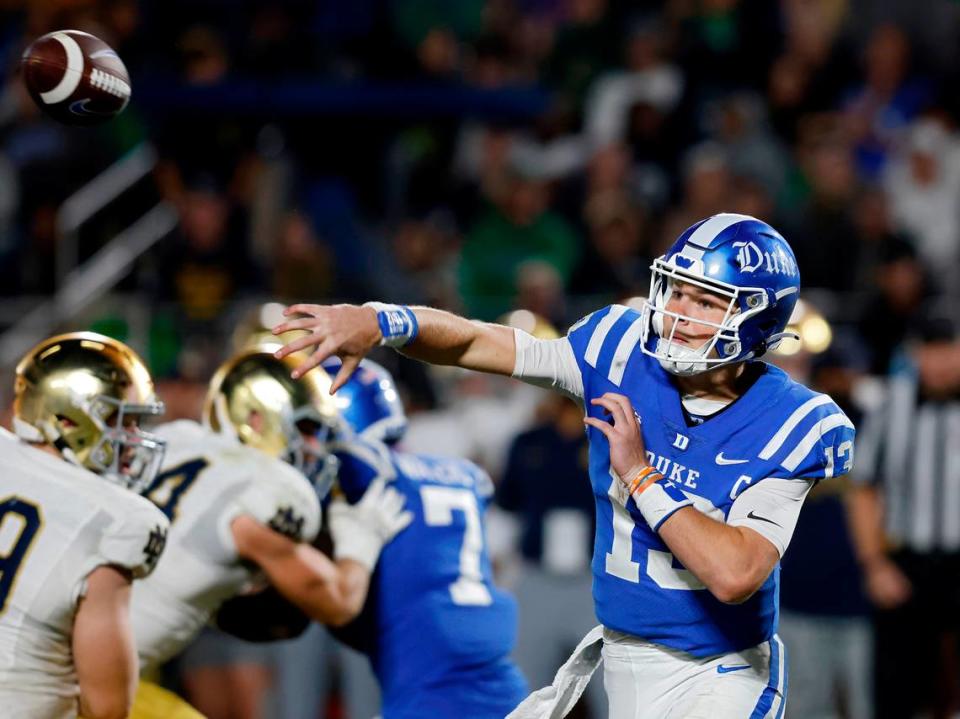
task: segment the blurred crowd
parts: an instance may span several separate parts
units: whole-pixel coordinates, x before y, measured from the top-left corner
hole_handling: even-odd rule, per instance
[[[945,0],[395,0],[1,0],[0,53],[7,71],[0,101],[0,291],[9,301],[55,291],[59,205],[86,182],[143,142],[155,147],[159,161],[150,177],[92,219],[79,233],[81,263],[153,202],[166,201],[178,211],[179,227],[139,261],[115,292],[152,308],[147,330],[136,338],[163,382],[172,413],[194,416],[201,385],[246,306],[261,301],[389,301],[434,305],[489,320],[527,309],[562,330],[591,308],[646,295],[649,263],[690,223],[723,210],[754,215],[779,228],[797,252],[807,302],[829,320],[835,338],[827,351],[799,351],[793,371],[833,396],[854,419],[882,408],[886,377],[918,367],[917,349],[933,343],[953,351],[934,381],[936,402],[955,402],[960,389],[953,332],[928,333],[930,321],[954,322],[960,286],[960,104],[953,90],[960,75],[960,4]],[[520,594],[523,663],[533,685],[543,684],[582,633],[578,617],[589,627],[588,563],[592,513],[578,410],[492,379],[433,373],[406,363],[393,365],[413,416],[409,449],[442,447],[484,463],[499,484],[502,511],[489,531],[500,547],[503,576]],[[794,710],[793,716],[871,717],[872,607],[892,608],[909,600],[893,578],[864,576],[863,543],[847,531],[843,481],[811,499],[784,567],[785,632],[794,630],[798,683],[836,709]],[[93,130],[59,126],[38,112],[17,76],[17,58],[32,37],[67,26],[92,32],[115,47],[131,71],[133,103],[117,120]],[[133,332],[123,306],[105,305],[77,320],[122,335]],[[534,478],[572,474],[570,495],[545,508]],[[549,622],[531,607],[575,580],[578,590]],[[829,674],[826,686],[802,673],[805,650]],[[958,663],[953,658],[939,687],[957,702]],[[840,631],[850,655],[825,655]],[[803,621],[829,630],[820,646]]]

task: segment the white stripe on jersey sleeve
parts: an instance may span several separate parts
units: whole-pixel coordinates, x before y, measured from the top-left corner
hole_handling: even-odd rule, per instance
[[[623,305],[612,305],[607,315],[603,317],[595,328],[588,344],[584,357],[585,361],[591,366],[595,368],[604,342],[611,329],[619,318],[629,309]]]
[[[798,424],[816,408],[833,401],[828,395],[821,394],[807,401],[795,410],[775,435],[770,440],[760,453],[758,458],[768,460],[781,448],[788,437]]]
[[[611,367],[607,378],[616,386],[620,386],[622,381],[628,359],[635,348],[640,338],[643,328],[643,319],[638,317],[630,326],[624,334],[617,347],[611,363]]]
[[[827,432],[838,427],[846,427],[854,429],[852,422],[842,413],[837,413],[824,418],[815,424],[780,465],[789,471],[794,471],[807,456],[813,448]]]
[[[582,399],[584,391],[581,372],[569,340],[565,337],[549,340],[538,339],[520,329],[515,329],[515,365],[512,377],[534,385],[558,390],[577,400]]]

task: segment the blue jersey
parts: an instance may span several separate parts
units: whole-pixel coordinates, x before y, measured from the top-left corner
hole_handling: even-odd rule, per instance
[[[853,459],[854,425],[828,396],[811,391],[775,367],[757,361],[752,368],[760,376],[740,398],[712,418],[691,426],[683,411],[680,395],[671,377],[655,359],[642,353],[638,341],[642,319],[639,312],[614,304],[583,319],[567,334],[582,382],[584,402],[591,416],[603,418],[603,409],[590,404],[590,400],[611,391],[627,395],[642,423],[642,434],[650,463],[680,487],[702,513],[725,522],[738,495],[768,478],[819,479],[848,473]],[[610,466],[608,442],[601,432],[589,427],[591,481],[596,505],[597,527],[593,561],[594,596],[598,618],[605,626],[702,657],[742,650],[770,639],[777,628],[779,565],[752,598],[737,606],[719,602],[697,578],[679,564],[662,540],[644,521],[632,499],[622,503],[619,481]]]
[[[355,638],[351,643],[369,656],[382,689],[384,719],[411,717],[461,717],[465,719],[501,719],[527,695],[527,685],[509,657],[516,640],[517,611],[514,599],[494,586],[490,560],[486,549],[483,516],[494,487],[485,472],[468,461],[397,452],[383,445],[353,439],[336,453],[341,463],[339,482],[349,502],[357,501],[376,476],[388,476],[391,486],[404,495],[407,509],[415,515],[412,524],[383,548],[371,587],[371,597],[356,626],[347,629]]]

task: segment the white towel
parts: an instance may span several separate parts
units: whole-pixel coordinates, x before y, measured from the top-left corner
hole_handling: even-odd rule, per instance
[[[560,719],[568,713],[580,698],[601,660],[601,653],[603,638],[603,626],[597,625],[583,638],[567,661],[558,670],[551,685],[534,692],[524,699],[505,719]]]

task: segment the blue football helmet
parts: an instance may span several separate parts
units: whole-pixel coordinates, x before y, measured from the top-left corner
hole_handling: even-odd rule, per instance
[[[724,365],[759,357],[792,333],[784,331],[799,295],[800,275],[794,254],[786,240],[768,224],[747,215],[724,213],[710,217],[686,229],[665,254],[653,262],[649,297],[644,304],[641,343],[643,353],[657,358],[664,369],[676,375],[694,375]],[[721,323],[712,323],[666,310],[675,282],[690,283],[728,300],[726,311]],[[714,335],[700,347],[694,349],[674,340],[678,319],[714,328]],[[669,336],[664,336],[664,319],[667,315],[675,319]]]
[[[380,365],[368,359],[363,359],[358,367],[344,385],[338,389],[334,396],[335,403],[341,417],[359,436],[391,444],[401,439],[406,431],[408,423],[398,391],[390,373]],[[323,362],[322,367],[334,378],[341,367],[340,358],[332,357]]]

